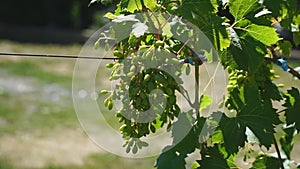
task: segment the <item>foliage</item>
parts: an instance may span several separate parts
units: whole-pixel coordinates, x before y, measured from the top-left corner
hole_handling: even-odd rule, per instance
[[[291,49],[292,45],[281,45],[285,43],[294,43],[281,38],[279,29],[270,25],[275,22],[281,21],[281,29],[291,30],[292,25],[299,27],[299,11],[296,0],[273,1],[269,0],[231,0],[226,3],[215,0],[182,0],[178,1],[160,0],[121,0],[117,6],[114,14],[110,13],[105,15],[115,23],[107,33],[98,40],[107,40],[112,37],[118,42],[114,47],[114,55],[121,60],[107,65],[111,72],[110,80],[119,80],[119,85],[104,102],[109,109],[113,109],[113,99],[121,99],[123,107],[115,114],[123,124],[120,130],[126,141],[126,151],[135,153],[147,144],[138,140],[157,131],[167,125],[166,130],[172,132],[173,144],[166,147],[159,156],[155,166],[160,169],[175,168],[185,168],[185,159],[196,150],[200,150],[201,159],[196,161],[196,168],[231,168],[237,167],[234,160],[239,151],[250,143],[251,137],[255,137],[259,145],[268,149],[272,146],[279,147],[274,134],[278,131],[274,129],[281,126],[283,133],[279,138],[282,151],[278,149],[276,157],[265,154],[259,154],[253,164],[253,168],[283,168],[283,161],[291,161],[290,155],[293,147],[294,139],[300,130],[300,95],[297,88],[292,88],[286,92],[281,90],[273,81],[276,76],[272,67],[277,61],[276,51],[286,54]],[[202,31],[210,41],[218,54],[221,62],[229,74],[228,94],[224,101],[226,108],[225,112],[214,112],[211,117],[201,117],[201,110],[211,103],[210,97],[196,92],[196,98],[193,103],[186,95],[186,91],[182,87],[183,82],[181,76],[184,71],[189,75],[190,67],[178,64],[180,59],[187,60],[191,57],[195,70],[195,79],[199,79],[197,72],[204,59],[199,60],[197,56],[204,54],[208,57],[211,50],[202,45],[203,39],[193,39],[197,31],[191,31],[189,26],[183,19],[191,23]],[[176,93],[183,95],[188,101],[191,107],[190,111],[182,112],[176,101],[177,97]],[[184,138],[177,137],[183,127],[177,127],[184,120],[184,127],[190,128]],[[163,15],[146,15],[140,18],[135,18],[132,14],[142,12],[156,12]],[[199,138],[200,134],[206,126],[207,135],[212,137]],[[274,103],[284,102],[282,110],[275,107]],[[162,94],[164,99],[152,104],[159,94]],[[155,89],[160,89],[163,93],[150,94]],[[236,116],[227,116],[227,111],[234,112]],[[173,67],[171,71],[164,71],[163,67]],[[148,110],[152,110],[146,117],[140,118]],[[191,45],[187,45],[191,39],[195,40]],[[207,121],[211,121],[209,126],[203,125]],[[144,118],[153,120],[145,123]],[[198,44],[201,48],[197,51],[193,51],[198,49]],[[165,56],[172,55],[171,59]],[[222,116],[218,125],[219,116]],[[295,36],[300,32],[294,32]],[[247,130],[251,131],[252,135]]]

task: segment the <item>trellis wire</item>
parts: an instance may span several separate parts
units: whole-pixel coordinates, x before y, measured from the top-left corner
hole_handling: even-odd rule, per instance
[[[13,56],[30,57],[37,57],[54,58],[60,58],[77,59],[95,59],[112,60],[119,60],[123,58],[110,57],[106,57],[100,58],[102,57],[88,56],[71,55],[66,55],[50,54],[42,54],[26,53],[20,53],[4,52],[0,52],[0,55],[5,56]]]
[[[67,55],[49,54],[44,54],[26,53],[22,53],[4,52],[0,52],[0,55],[5,56],[12,56],[29,57],[35,57],[52,58],[60,58],[77,59],[94,59],[111,60],[115,60],[113,61],[119,60],[123,60],[123,58],[110,57],[106,57],[100,58],[102,57],[88,56],[71,55]],[[300,80],[300,74],[291,67],[287,65],[290,70],[288,72],[295,76],[296,77]],[[275,62],[274,61],[273,59],[267,58],[265,57],[266,60]],[[129,59],[128,57],[127,59]]]

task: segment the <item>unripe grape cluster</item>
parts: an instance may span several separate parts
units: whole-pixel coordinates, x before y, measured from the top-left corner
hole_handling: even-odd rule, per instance
[[[116,62],[107,64],[106,67],[111,69],[111,73],[110,80],[117,80],[118,82],[115,88],[107,98],[105,99],[104,104],[109,110],[113,109],[114,100],[120,100],[122,103],[122,107],[117,111],[116,116],[123,125],[120,128],[121,133],[124,137],[125,141],[124,146],[127,146],[126,151],[136,153],[137,148],[141,148],[147,144],[138,139],[149,134],[154,133],[165,125],[167,129],[171,128],[173,122],[180,112],[180,108],[177,104],[176,91],[180,92],[180,85],[184,83],[181,78],[180,78],[183,66],[179,62],[178,56],[171,53],[172,47],[170,44],[176,45],[171,39],[165,40],[149,40],[149,37],[144,39],[135,37],[131,35],[126,43],[123,41],[118,44],[114,50],[114,56],[123,59]],[[160,95],[154,92],[155,90],[159,90],[162,94]]]

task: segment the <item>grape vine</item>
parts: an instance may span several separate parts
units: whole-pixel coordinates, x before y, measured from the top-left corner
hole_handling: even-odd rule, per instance
[[[300,6],[300,2],[295,0],[232,0],[226,1],[209,0],[119,0],[115,12],[104,15],[114,23],[106,33],[102,35],[95,45],[103,42],[108,47],[108,40],[115,39],[118,44],[113,47],[113,55],[119,59],[105,66],[112,71],[109,79],[118,81],[117,87],[112,91],[101,91],[108,95],[103,104],[110,110],[114,110],[114,99],[121,100],[122,106],[120,110],[115,113],[121,124],[120,131],[125,141],[124,146],[127,152],[137,153],[141,149],[149,144],[141,140],[150,134],[164,129],[172,133],[173,144],[166,146],[156,160],[155,167],[159,169],[186,169],[186,160],[189,154],[198,152],[201,158],[188,167],[202,169],[241,168],[235,161],[238,155],[243,151],[247,152],[242,159],[246,162],[251,161],[251,168],[264,168],[269,169],[299,167],[300,161],[293,161],[291,154],[296,138],[300,131],[300,96],[299,91],[296,87],[286,90],[282,90],[281,85],[273,81],[279,77],[274,70],[274,66],[279,66],[286,72],[299,78],[299,73],[286,63],[290,53],[291,48],[300,44]],[[228,73],[227,94],[221,104],[225,106],[227,110],[213,112],[208,118],[202,115],[201,110],[211,104],[211,98],[199,92],[199,67],[206,62],[212,61],[216,55]],[[193,101],[183,86],[182,74],[190,74],[192,68],[195,74],[195,96]],[[191,111],[183,112],[177,101],[179,95],[183,96],[191,107]],[[193,27],[201,30],[211,43],[214,50],[208,45],[203,45],[202,37]],[[275,155],[263,150],[265,148],[269,150],[275,148]],[[110,0],[96,0],[104,4],[109,4]],[[184,127],[188,128],[184,136],[180,135]],[[254,149],[252,145],[259,145],[260,149]],[[144,13],[144,15],[133,15],[139,13]]]

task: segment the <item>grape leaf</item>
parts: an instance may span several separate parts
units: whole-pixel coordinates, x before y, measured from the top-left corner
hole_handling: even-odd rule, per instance
[[[144,2],[146,7],[147,7],[151,9],[155,8],[157,3],[156,4],[156,0],[145,0]]]
[[[281,0],[264,0],[263,4],[266,5],[267,8],[272,12],[271,15],[275,17],[278,17],[280,14],[280,12],[282,4],[283,1]]]
[[[206,108],[210,105],[212,104],[212,102],[211,98],[207,95],[202,95],[200,99],[200,106],[199,110],[201,111]]]
[[[291,154],[296,137],[297,136],[295,131],[296,131],[295,125],[290,125],[286,127],[283,127],[283,132],[284,130],[285,134],[284,136],[280,138],[280,141],[281,147],[284,152],[288,158],[289,159],[291,159]]]
[[[238,21],[245,17],[246,15],[252,11],[254,11],[258,9],[259,5],[259,0],[233,0],[231,1],[230,2],[230,11],[235,18],[236,21]]]
[[[271,157],[264,155],[263,155],[256,157],[256,160],[255,160],[252,167],[250,168],[253,169],[276,169],[281,168],[281,166],[279,160],[277,158]]]
[[[205,121],[205,119],[203,118],[199,118],[195,124],[191,127],[182,126],[188,123],[187,122],[187,121],[192,122],[185,117],[187,116],[183,117],[178,116],[178,118],[182,118],[181,121],[184,119],[185,122],[178,122],[180,123],[179,125],[175,124],[174,123],[174,127],[172,131],[173,141],[173,145],[174,145],[173,149],[180,153],[189,154],[196,150],[194,149],[200,146],[199,140],[199,136],[202,131],[203,130],[209,131],[209,129],[205,128],[204,130],[203,128]],[[189,131],[184,131],[186,130],[179,129],[179,127],[189,129]]]
[[[177,152],[172,149],[168,150],[169,147],[166,147],[165,150],[165,152],[161,153],[156,161],[155,166],[158,169],[168,169],[172,168],[181,169],[185,169],[185,163],[186,165],[185,158],[187,157],[181,154],[175,153]]]
[[[253,85],[248,84],[246,85],[245,86],[244,93],[245,101],[246,101],[245,105],[238,114],[237,117],[240,123],[248,127],[255,135],[259,140],[261,145],[263,145],[267,147],[270,147],[272,143],[273,136],[274,130],[274,125],[278,124],[281,122],[280,121],[277,114],[276,113],[276,109],[271,108],[273,106],[266,103],[262,102],[262,98],[260,97],[259,92],[257,87]]]
[[[299,45],[300,43],[300,32],[293,32],[293,37],[295,44],[295,45]],[[299,14],[299,16],[300,16],[300,15]],[[299,19],[300,21],[300,18]]]
[[[270,46],[274,44],[276,44],[277,41],[280,40],[277,33],[276,34],[276,29],[271,27],[258,25],[254,24],[251,24],[246,30],[250,36],[251,36],[255,39],[268,46]]]
[[[273,83],[272,82],[270,79],[266,79],[265,86],[266,86],[264,92],[263,90],[261,95],[266,98],[274,100],[279,101],[283,98],[282,97],[279,90],[278,91],[278,87]]]
[[[178,11],[179,15],[193,23],[195,22],[193,21],[200,21],[206,17],[208,15],[214,10],[213,6],[210,1],[189,0],[183,0],[182,3],[182,4],[177,11]],[[201,25],[202,21],[201,23],[197,23],[197,25]]]
[[[241,69],[246,70],[250,72],[255,72],[260,64],[261,63],[263,62],[264,58],[264,54],[263,52],[265,49],[264,45],[260,42],[256,40],[249,36],[240,39],[240,41],[234,42],[232,42],[229,48],[232,54],[235,61],[239,67]]]
[[[199,169],[228,169],[229,167],[226,160],[225,159],[223,155],[219,150],[217,146],[218,145],[214,145],[214,147],[208,147],[205,153],[206,154],[202,154],[203,159],[197,161],[199,164],[201,166],[197,168]]]
[[[296,88],[292,87],[292,89],[288,90],[287,94],[285,94],[286,102],[283,106],[284,106],[287,108],[285,113],[286,119],[288,125],[291,124],[295,123],[295,124],[296,127],[299,133],[300,129],[300,95],[299,90]]]
[[[239,148],[244,146],[246,139],[245,130],[246,130],[245,126],[240,125],[238,122],[237,118],[228,118],[227,116],[223,115],[219,124],[220,129],[221,129],[224,140],[224,142],[225,148],[228,154],[230,154],[237,153]]]
[[[142,5],[140,0],[129,0],[127,8],[129,12],[134,13],[134,11],[142,9]]]
[[[280,48],[280,52],[283,56],[287,57],[291,56],[291,53],[290,52],[293,46],[291,43],[292,42],[286,41],[282,41],[284,42],[280,42],[278,43]]]
[[[216,17],[212,17],[213,22],[211,26],[211,27],[213,31],[213,41],[216,48],[217,49],[221,51],[222,51],[230,46],[230,42],[229,33],[224,26],[223,27],[221,23],[224,21],[220,18]],[[208,34],[208,32],[205,33]]]
[[[199,142],[199,138],[198,138],[202,130],[205,120],[204,118],[199,118],[196,123],[192,126],[191,127],[191,122],[189,119],[189,113],[183,113],[178,116],[178,121],[174,123],[174,126],[172,131],[173,143],[172,145],[166,147],[163,152],[158,158],[155,165],[158,169],[168,169],[172,168],[185,169],[185,159],[187,155],[195,151],[196,148],[199,148],[200,143]]]

